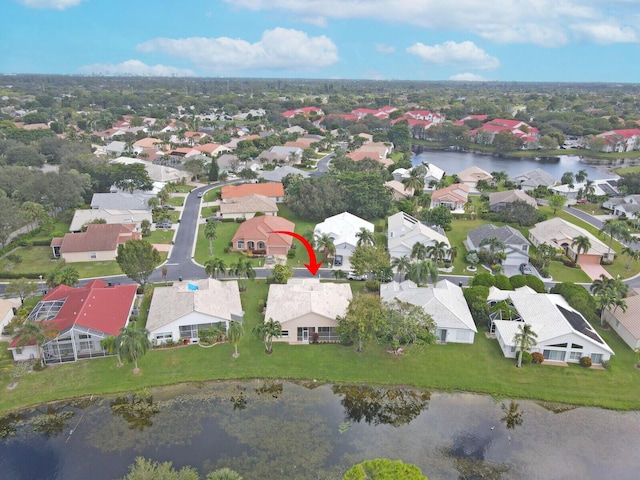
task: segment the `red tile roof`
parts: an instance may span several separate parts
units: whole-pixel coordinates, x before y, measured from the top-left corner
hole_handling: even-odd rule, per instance
[[[255,194],[263,195],[267,197],[284,197],[284,189],[282,183],[268,182],[270,183],[261,183],[251,184],[251,183],[239,185],[229,185],[222,187],[222,200],[226,199],[237,198]]]
[[[52,239],[51,246],[60,246],[60,253],[111,251],[115,251],[120,243],[122,244],[129,240],[141,238],[141,232],[135,232],[136,225],[132,223],[130,224],[91,224],[87,226],[87,231],[82,233],[67,233],[61,240],[59,237]]]

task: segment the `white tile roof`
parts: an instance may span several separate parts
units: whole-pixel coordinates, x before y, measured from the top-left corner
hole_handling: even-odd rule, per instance
[[[374,224],[347,212],[344,212],[327,218],[322,222],[316,225],[314,229],[314,234],[318,235],[327,234],[334,239],[334,244],[339,245],[345,243],[354,247],[356,246],[358,239],[356,235],[363,228],[371,232],[374,232]]]

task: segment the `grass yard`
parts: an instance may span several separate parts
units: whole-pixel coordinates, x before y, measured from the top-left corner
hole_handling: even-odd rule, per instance
[[[176,193],[188,193],[196,187],[189,185],[175,185],[174,188]]]
[[[31,247],[19,247],[10,252],[18,255],[23,258],[21,263],[13,263],[8,260],[6,256],[0,259],[0,277],[2,277],[2,272],[38,274],[44,274],[56,266],[57,260],[53,259],[51,247],[43,246],[35,246]]]
[[[204,224],[199,225],[194,260],[198,263],[202,265],[208,260],[215,257],[222,258],[228,266],[233,263],[242,258],[251,260],[254,268],[258,267],[263,260],[258,258],[252,259],[239,253],[231,251],[227,253],[224,252],[225,247],[228,247],[234,235],[241,224],[234,222],[218,222],[216,231],[217,237],[213,242],[213,250],[214,256],[209,256],[209,242],[204,235]]]
[[[600,203],[585,203],[583,204],[577,204],[571,205],[572,208],[583,211],[586,213],[593,215],[610,215],[612,212],[601,207]]]
[[[173,239],[176,231],[172,229],[163,230],[165,229],[155,229],[149,235],[142,238],[152,244],[170,244]]]
[[[169,205],[179,207],[179,206],[183,206],[185,201],[185,197],[183,196],[172,196],[167,203]]]
[[[636,174],[640,173],[640,166],[632,166],[628,167],[624,167],[620,168],[614,170],[617,175],[623,176],[626,174]]]
[[[8,372],[0,372],[0,413],[56,399],[130,391],[153,386],[218,379],[241,379],[260,378],[313,379],[330,382],[409,385],[429,390],[465,391],[489,394],[497,397],[522,398],[626,410],[640,408],[640,398],[637,394],[640,372],[634,365],[634,354],[613,331],[596,328],[617,354],[612,360],[610,370],[586,369],[580,366],[554,367],[543,365],[528,365],[516,370],[514,360],[504,358],[496,340],[487,339],[483,330],[476,336],[474,345],[454,344],[407,348],[403,356],[388,355],[385,345],[368,344],[362,354],[356,354],[354,346],[330,345],[291,346],[275,342],[273,355],[265,355],[263,343],[251,335],[251,328],[264,319],[258,311],[259,300],[267,298],[267,286],[264,281],[246,282],[248,288],[241,296],[245,317],[245,335],[239,345],[240,358],[232,359],[233,347],[229,343],[206,349],[196,345],[170,349],[152,350],[140,360],[141,376],[131,374],[132,365],[117,369],[114,357],[55,366],[23,377],[15,390],[7,392],[6,387],[10,380]],[[352,282],[357,289],[363,282]]]

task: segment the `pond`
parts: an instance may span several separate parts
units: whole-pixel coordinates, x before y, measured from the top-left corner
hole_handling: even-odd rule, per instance
[[[617,174],[607,173],[602,167],[610,164],[606,162],[593,162],[587,163],[577,156],[564,155],[552,159],[520,158],[506,158],[489,155],[484,155],[466,152],[430,150],[425,150],[413,157],[412,161],[415,166],[423,162],[431,163],[443,169],[448,174],[453,174],[474,165],[488,172],[499,171],[504,171],[512,178],[525,172],[539,168],[549,173],[559,180],[564,172],[570,171],[574,173],[582,169],[586,170],[588,174],[588,179],[593,180],[608,178],[616,178]],[[624,165],[624,160],[614,160],[612,165]]]
[[[124,476],[137,455],[160,461],[172,461],[175,467],[195,466],[203,477],[211,470],[227,466],[241,473],[245,479],[340,479],[349,467],[366,459],[385,457],[418,465],[430,480],[443,479],[636,479],[640,470],[640,414],[526,402],[497,401],[488,396],[457,393],[431,393],[405,388],[323,384],[312,382],[253,381],[241,382],[215,382],[170,387],[113,398],[94,398],[42,407],[0,418],[0,478],[7,480],[35,480],[116,479]]]

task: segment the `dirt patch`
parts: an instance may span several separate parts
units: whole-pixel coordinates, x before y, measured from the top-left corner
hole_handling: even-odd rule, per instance
[[[12,382],[7,386],[7,390],[13,390],[18,386],[19,382]]]

